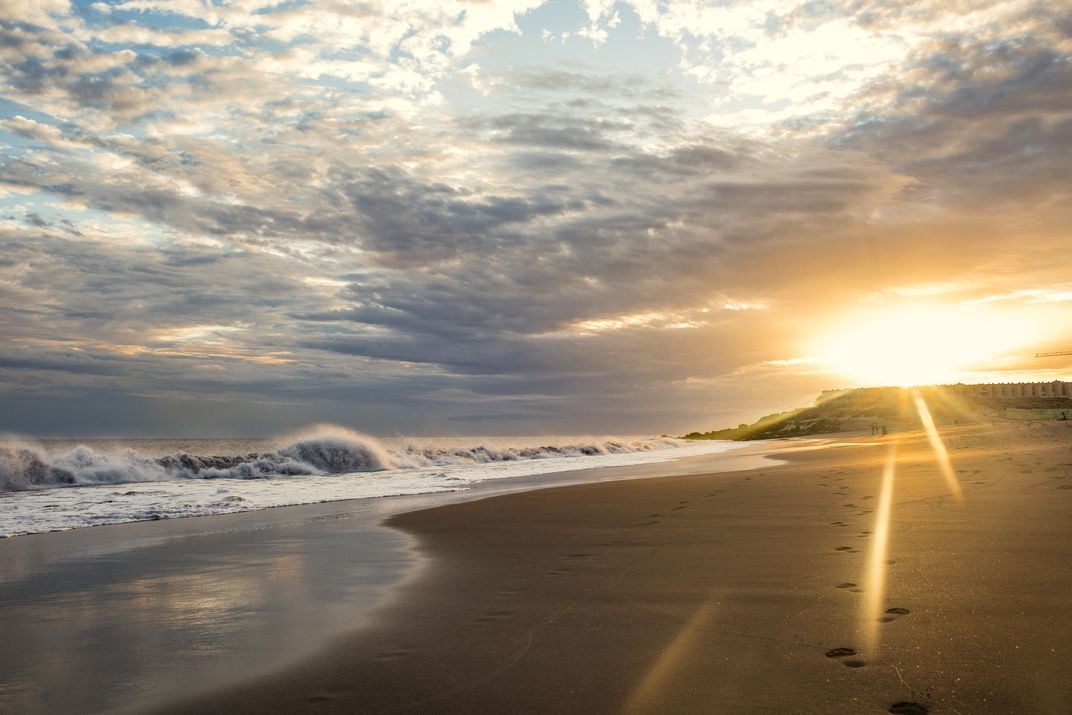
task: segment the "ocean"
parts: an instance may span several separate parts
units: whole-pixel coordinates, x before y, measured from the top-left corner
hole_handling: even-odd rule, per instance
[[[226,439],[30,440],[11,436],[0,441],[0,536],[14,536],[108,524],[222,514],[299,504],[461,491],[483,482],[592,468],[652,463],[730,450],[740,443],[718,442],[690,442],[664,437],[592,437],[588,436],[376,438],[333,425],[320,425],[276,438]]]
[[[406,534],[379,525],[390,514],[513,491],[676,471],[676,458],[723,453],[747,444],[719,442],[688,443],[663,437],[374,438],[333,426],[321,426],[273,439],[153,440],[29,440],[10,437],[0,443],[0,533],[14,537],[0,540],[0,711],[113,713],[138,710],[261,675],[299,660],[341,633],[359,629],[400,583],[418,572],[423,562],[418,545]],[[601,469],[665,462],[642,470]]]

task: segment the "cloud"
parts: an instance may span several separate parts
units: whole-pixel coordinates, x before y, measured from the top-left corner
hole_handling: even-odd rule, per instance
[[[1072,91],[1072,63],[1068,62],[1072,44],[1072,14],[1050,3],[1036,3],[1017,16],[969,35],[954,33],[920,46],[898,80],[876,84],[861,97],[871,107],[854,118],[854,124],[832,138],[836,142],[865,150],[927,183],[945,199],[988,205],[996,199],[1043,200],[1064,193],[1070,179],[1069,141],[1072,124],[1062,99]]]
[[[0,134],[7,143],[0,171],[0,312],[4,313],[0,385],[6,397],[34,395],[60,425],[64,400],[103,399],[120,425],[122,410],[226,398],[240,406],[282,401],[304,415],[444,431],[457,419],[477,431],[507,419],[516,429],[681,430],[739,421],[830,385],[804,354],[809,336],[845,306],[935,297],[922,286],[957,286],[940,295],[954,302],[1009,295],[1062,295],[1057,255],[1067,248],[1070,124],[1068,107],[1070,15],[1055,3],[751,3],[705,8],[689,3],[582,3],[576,27],[538,3],[206,3],[134,0],[75,14],[64,5],[11,5],[0,28]],[[505,60],[498,43],[543,47],[542,30],[573,37],[521,66]]]
[[[64,15],[71,9],[68,0],[0,0],[0,16],[9,20],[45,26],[53,26],[55,17]]]

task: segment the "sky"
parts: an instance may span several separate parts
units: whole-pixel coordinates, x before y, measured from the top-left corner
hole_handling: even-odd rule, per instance
[[[1036,352],[1072,349],[1072,8],[1066,2],[854,0],[768,1],[614,0],[321,0],[0,0],[0,430],[36,435],[260,436],[314,422],[337,422],[374,434],[673,434],[728,426],[810,402],[824,389],[874,384],[1072,379],[1072,357],[1034,358]]]

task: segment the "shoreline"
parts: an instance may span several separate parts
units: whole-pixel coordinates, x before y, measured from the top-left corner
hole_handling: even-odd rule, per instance
[[[467,455],[446,455],[442,464],[398,466],[382,469],[332,472],[324,474],[266,475],[259,477],[217,475],[206,478],[176,475],[163,479],[153,478],[54,485],[0,491],[0,537],[16,537],[95,526],[234,514],[274,508],[381,498],[417,497],[483,488],[486,482],[529,480],[542,480],[555,473],[575,474],[590,470],[651,464],[742,450],[748,443],[716,442],[701,444],[652,445],[660,438],[647,438],[632,442],[632,448],[594,453],[557,451],[554,445],[539,447],[540,456],[505,456],[481,462],[482,445]],[[339,460],[362,459],[362,451],[369,446],[362,439],[378,445],[384,444],[375,438],[351,434]],[[123,460],[135,471],[144,466],[128,454],[120,458],[98,443],[86,449],[106,449],[101,454]],[[159,452],[165,444],[173,450],[182,446],[178,440],[155,440]],[[56,455],[34,453],[47,464],[52,464]],[[314,435],[308,439],[318,448],[325,437]],[[202,458],[212,463],[233,458],[209,456]],[[505,451],[527,449],[523,441]],[[245,449],[250,445],[224,445],[232,450]],[[58,458],[59,469],[65,469],[62,458]],[[586,437],[575,440],[583,446]],[[555,437],[551,441],[570,441]]]
[[[1072,556],[1072,431],[1055,424],[959,426],[943,432],[965,498],[957,501],[942,479],[924,434],[898,435],[883,446],[872,443],[786,455],[788,466],[541,489],[396,515],[388,523],[415,536],[428,567],[378,612],[375,624],[339,640],[307,661],[267,678],[166,707],[163,712],[347,712],[500,710],[587,712],[777,711],[782,712],[1067,712],[1072,705],[1072,685],[1065,676],[1072,665],[1072,571],[1063,566]],[[867,557],[874,552],[874,521],[888,444],[898,444],[886,586],[879,595],[880,618],[868,619]],[[858,651],[848,658],[838,648]]]
[[[354,631],[423,571],[425,562],[414,547],[413,537],[381,523],[394,514],[551,486],[693,472],[701,464],[730,471],[769,462],[763,455],[778,451],[777,445],[764,444],[660,463],[584,469],[489,482],[459,492],[325,502],[202,517],[134,522],[35,534],[0,540],[0,556],[5,564],[0,593],[5,605],[0,621],[8,642],[0,647],[0,661],[10,664],[0,682],[0,707],[38,713],[76,707],[83,712],[151,707],[189,693],[190,676],[204,690],[218,689],[292,665],[315,653],[340,634]],[[52,673],[66,669],[79,674],[63,682],[51,680]],[[109,655],[84,650],[87,643],[99,644]],[[801,448],[791,442],[784,449]]]

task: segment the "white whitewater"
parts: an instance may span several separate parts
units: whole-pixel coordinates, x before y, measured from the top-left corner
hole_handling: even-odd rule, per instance
[[[0,442],[0,535],[9,536],[144,520],[221,514],[316,502],[421,494],[463,490],[481,482],[592,468],[662,462],[684,457],[725,451],[744,444],[724,442],[693,443],[667,438],[401,438],[380,440],[330,424],[274,440],[99,440],[80,443],[59,441],[35,442],[12,437]]]

